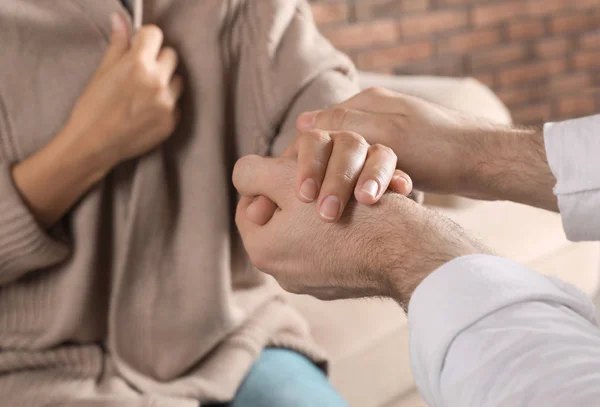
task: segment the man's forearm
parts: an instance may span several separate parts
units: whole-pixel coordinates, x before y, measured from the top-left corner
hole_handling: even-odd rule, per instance
[[[305,113],[298,121],[300,130],[320,129],[334,131],[352,131],[361,135],[371,144],[382,144],[392,148],[398,158],[398,167],[412,177],[416,188],[428,192],[459,194],[482,199],[497,200],[511,200],[552,210],[558,209],[552,191],[555,181],[547,162],[542,131],[501,126],[413,96],[396,93],[385,89],[374,88],[363,92],[340,105],[318,112]]]
[[[368,263],[373,269],[368,271],[366,275],[372,276],[383,275],[378,295],[392,297],[406,312],[413,293],[423,280],[438,268],[459,257],[476,254],[492,254],[492,250],[471,236],[459,225],[435,211],[424,207],[405,197],[394,194],[387,194],[379,203],[375,209],[379,212],[372,219],[374,223],[369,229],[372,235],[365,238],[364,242],[377,242],[376,249],[364,249],[366,253],[378,252]],[[411,239],[404,239],[408,227]],[[387,219],[382,223],[380,219]]]
[[[544,143],[543,131],[538,129],[498,127],[492,130],[482,131],[474,136],[472,141],[471,168],[464,180],[460,180],[463,187],[462,194],[479,199],[494,200],[508,200],[558,212],[557,201],[553,191],[556,180],[548,164]]]

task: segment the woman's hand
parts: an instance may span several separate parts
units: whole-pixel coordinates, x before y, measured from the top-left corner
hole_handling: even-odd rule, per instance
[[[305,203],[317,202],[316,208],[318,216],[325,222],[338,222],[353,195],[359,203],[366,205],[376,204],[388,189],[404,195],[409,195],[412,191],[412,182],[410,177],[402,171],[396,169],[397,157],[391,149],[380,144],[370,145],[359,134],[351,132],[330,132],[318,130],[300,132],[294,143],[284,152],[283,156],[297,158],[296,193],[299,200]],[[263,225],[270,220],[277,208],[275,204],[265,197],[257,197],[247,210],[249,218],[259,225]]]
[[[163,35],[160,29],[154,26],[144,26],[135,34],[130,48],[128,28],[121,15],[114,15],[112,41],[101,65],[85,91],[76,104],[64,133],[74,142],[95,154],[110,166],[145,153],[165,141],[172,133],[178,121],[177,102],[181,95],[183,88],[182,77],[174,74],[178,63],[177,53],[171,48],[162,47]]]
[[[116,14],[113,18],[113,30],[111,42],[103,61],[84,93],[77,102],[65,127],[48,145],[30,157],[12,167],[12,174],[14,183],[39,223],[46,227],[53,225],[88,190],[120,162],[140,155],[159,145],[171,135],[178,121],[177,102],[182,92],[183,86],[181,78],[174,74],[177,64],[177,54],[171,48],[162,48],[163,37],[159,28],[151,26],[142,27],[135,36],[130,47],[130,34],[123,16]]]

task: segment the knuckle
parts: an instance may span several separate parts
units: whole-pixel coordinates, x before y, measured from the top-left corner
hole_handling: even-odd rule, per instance
[[[174,48],[170,46],[166,46],[162,48],[162,53],[171,57],[177,57],[178,55]]]
[[[391,91],[389,89],[379,86],[373,86],[375,87],[370,87],[365,90],[364,93],[370,96],[377,97],[389,95]]]
[[[312,158],[311,165],[313,169],[313,171],[315,171],[318,173],[323,173],[327,167],[327,162],[321,157],[316,156]],[[309,176],[314,174],[307,174]]]
[[[393,173],[393,170],[384,166],[378,165],[371,169],[372,174],[370,175],[372,176],[378,180],[381,185],[384,185],[386,179],[388,183]]]
[[[347,169],[334,174],[334,176],[336,181],[335,182],[336,189],[338,189],[342,186],[346,185],[351,184],[353,183],[356,177],[356,175],[351,169]]]
[[[140,30],[138,34],[144,37],[144,39],[160,39],[162,42],[163,36],[163,31],[157,26],[153,24],[143,26]]]
[[[177,52],[174,48],[167,46],[162,49],[163,56],[174,61],[176,65],[177,64],[179,56]]]
[[[133,73],[136,74],[146,74],[149,68],[148,65],[140,55],[136,55],[133,61]]]
[[[397,157],[395,153],[390,147],[380,144],[375,144],[370,146],[370,149],[371,153],[393,159],[393,160],[397,160]]]
[[[312,142],[321,144],[322,143],[326,143],[330,141],[330,138],[328,132],[321,130],[310,130],[304,132],[300,134],[300,138],[302,138],[308,140]]]
[[[339,133],[338,137],[341,144],[354,148],[359,148],[363,147],[365,148],[369,145],[364,138],[359,134],[354,132],[347,131]]]

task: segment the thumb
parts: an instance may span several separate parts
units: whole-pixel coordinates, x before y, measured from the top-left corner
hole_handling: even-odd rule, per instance
[[[269,199],[276,205],[281,208],[286,207],[285,203],[292,199],[296,199],[295,191],[296,175],[296,171],[295,160],[291,158],[267,158],[254,155],[248,155],[240,159],[236,164],[233,173],[233,182],[235,187],[242,196],[253,197],[261,195]]]
[[[111,16],[112,26],[112,31],[110,44],[106,52],[100,69],[108,69],[110,68],[125,55],[129,48],[130,42],[130,32],[127,21],[121,13],[115,13]]]
[[[267,198],[263,196],[257,196],[252,202],[246,209],[246,214],[249,220],[260,226],[264,225],[269,222],[277,210],[277,206],[272,201]]]

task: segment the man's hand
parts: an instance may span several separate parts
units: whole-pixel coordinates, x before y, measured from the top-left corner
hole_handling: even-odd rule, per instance
[[[365,91],[343,103],[326,110],[306,113],[297,118],[298,130],[320,129],[332,131],[352,131],[360,134],[370,143],[391,146],[398,158],[398,165],[411,176],[416,188],[426,191],[457,194],[482,199],[496,199],[511,200],[548,209],[556,210],[556,199],[551,191],[556,181],[547,163],[542,132],[534,129],[523,129],[497,125],[416,97],[401,94],[380,88],[374,88]]]
[[[372,88],[361,93],[345,102],[326,110],[307,113],[300,116],[297,121],[298,130],[305,131],[313,128],[334,131],[351,131],[359,133],[371,144],[376,143],[391,146],[398,158],[398,164],[412,177],[416,187],[424,190],[453,191],[460,188],[459,181],[470,172],[468,158],[473,155],[473,144],[470,139],[476,137],[481,127],[478,123],[460,113],[415,97],[401,94],[381,88]]]
[[[274,276],[285,290],[296,293],[309,294],[322,299],[352,298],[368,296],[390,296],[405,306],[417,285],[431,272],[446,262],[460,256],[488,251],[464,233],[461,228],[445,218],[398,194],[385,194],[378,204],[370,206],[351,203],[338,223],[324,223],[314,215],[315,205],[302,202],[296,197],[296,184],[297,164],[294,158],[263,158],[256,156],[247,156],[238,161],[234,170],[233,182],[243,197],[237,207],[236,221],[251,261],[261,270]],[[253,212],[256,208],[254,197],[263,195],[273,201],[279,208],[264,225],[255,223]]]

